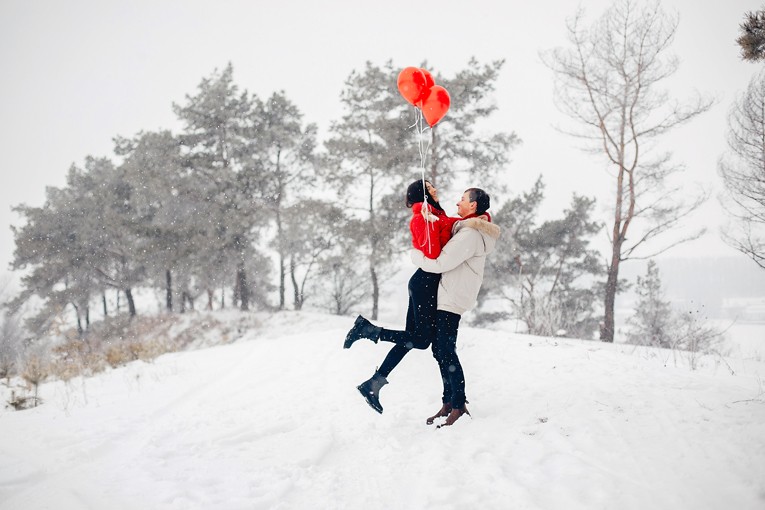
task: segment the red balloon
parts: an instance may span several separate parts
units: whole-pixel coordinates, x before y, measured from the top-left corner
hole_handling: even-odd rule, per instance
[[[430,72],[422,68],[419,69],[424,73],[426,80],[426,88],[428,89],[432,88],[435,84],[435,82]]]
[[[421,69],[414,67],[407,67],[400,72],[397,82],[398,88],[402,96],[411,104],[416,105],[422,100],[424,95],[428,89],[426,86],[427,81],[426,76]]]
[[[441,120],[446,114],[450,106],[450,97],[446,89],[437,85],[431,87],[428,95],[422,102],[421,110],[425,119],[431,128]]]

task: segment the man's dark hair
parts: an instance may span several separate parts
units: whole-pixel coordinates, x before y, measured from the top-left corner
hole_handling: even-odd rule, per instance
[[[465,191],[469,194],[469,198],[470,202],[476,202],[477,204],[476,214],[480,215],[486,212],[490,207],[490,196],[483,190],[479,188],[470,188]]]

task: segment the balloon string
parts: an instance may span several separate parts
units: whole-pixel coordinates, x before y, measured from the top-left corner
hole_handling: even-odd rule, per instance
[[[416,117],[414,126],[417,127],[418,148],[420,157],[420,163],[421,177],[423,189],[423,207],[428,208],[426,183],[425,176],[425,165],[427,150],[429,150],[430,140],[428,142],[427,148],[424,147],[423,140],[425,129],[423,125],[423,116],[421,110],[415,107]],[[429,224],[431,221],[427,215],[424,216],[426,234],[424,243],[430,246],[431,244]]]

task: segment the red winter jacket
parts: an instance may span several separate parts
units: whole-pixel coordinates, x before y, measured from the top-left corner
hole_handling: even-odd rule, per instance
[[[412,241],[414,248],[418,249],[427,257],[433,259],[437,258],[440,254],[443,247],[451,237],[452,226],[462,218],[449,218],[444,211],[432,207],[423,202],[413,204],[412,209],[413,215],[410,221],[410,230],[412,234]],[[431,213],[438,218],[438,221],[426,221],[421,212],[424,204]]]
[[[447,216],[443,210],[436,209],[424,202],[412,204],[413,217],[410,221],[410,230],[412,234],[412,240],[414,248],[419,249],[427,258],[436,259],[440,254],[442,249],[451,238],[453,226],[457,222],[477,215],[472,215],[465,218]],[[429,211],[434,215],[438,217],[438,221],[426,221],[421,213],[423,204],[425,204]],[[488,212],[484,212],[490,223],[491,217]]]

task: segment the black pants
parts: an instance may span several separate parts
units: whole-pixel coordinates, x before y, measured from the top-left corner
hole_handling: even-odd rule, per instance
[[[443,384],[443,391],[442,402],[451,404],[452,408],[462,408],[465,404],[465,380],[463,370],[456,352],[456,343],[461,316],[447,311],[438,310],[436,317],[436,325],[437,331],[436,338],[432,346],[433,355],[438,364]]]
[[[436,331],[436,321],[437,291],[441,276],[440,274],[429,273],[419,269],[411,276],[408,284],[409,300],[405,331],[383,329],[380,334],[380,340],[397,344],[389,351],[378,372],[386,378],[412,348],[426,349],[435,341]]]

